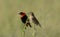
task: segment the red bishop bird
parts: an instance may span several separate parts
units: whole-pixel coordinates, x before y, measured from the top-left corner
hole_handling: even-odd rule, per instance
[[[26,24],[24,25],[27,26],[28,28],[28,26],[31,27],[32,27],[28,18],[28,17],[25,12],[21,12],[19,13],[22,23]],[[25,28],[26,28],[26,27],[25,27]]]

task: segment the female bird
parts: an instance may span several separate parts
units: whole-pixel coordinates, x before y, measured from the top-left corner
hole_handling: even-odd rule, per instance
[[[40,26],[41,28],[41,25],[35,16],[33,12],[30,12],[30,21],[31,21],[35,24]]]

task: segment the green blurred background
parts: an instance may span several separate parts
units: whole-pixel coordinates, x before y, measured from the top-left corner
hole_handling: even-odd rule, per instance
[[[56,37],[60,37],[60,0],[0,0],[0,37]],[[18,13],[19,11],[23,11],[27,13],[31,11],[33,11],[35,15],[41,24],[42,26],[42,28],[41,28],[37,26],[35,27],[36,29],[36,33],[34,29],[35,28],[28,28],[27,31],[26,29],[24,34],[23,29],[23,25],[21,21],[20,20]],[[33,35],[34,32],[34,36]]]

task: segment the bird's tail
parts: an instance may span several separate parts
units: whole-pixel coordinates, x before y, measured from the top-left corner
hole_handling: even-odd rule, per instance
[[[29,19],[27,19],[26,24],[27,28],[28,26],[32,27],[29,21]]]
[[[26,26],[32,27],[30,23],[27,23]]]
[[[41,24],[38,25],[41,27]]]

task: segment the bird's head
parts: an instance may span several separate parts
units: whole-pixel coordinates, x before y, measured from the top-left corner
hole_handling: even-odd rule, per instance
[[[25,12],[21,12],[18,14],[22,17],[26,15]]]
[[[34,13],[32,12],[29,13],[31,14],[29,15],[34,16]]]

